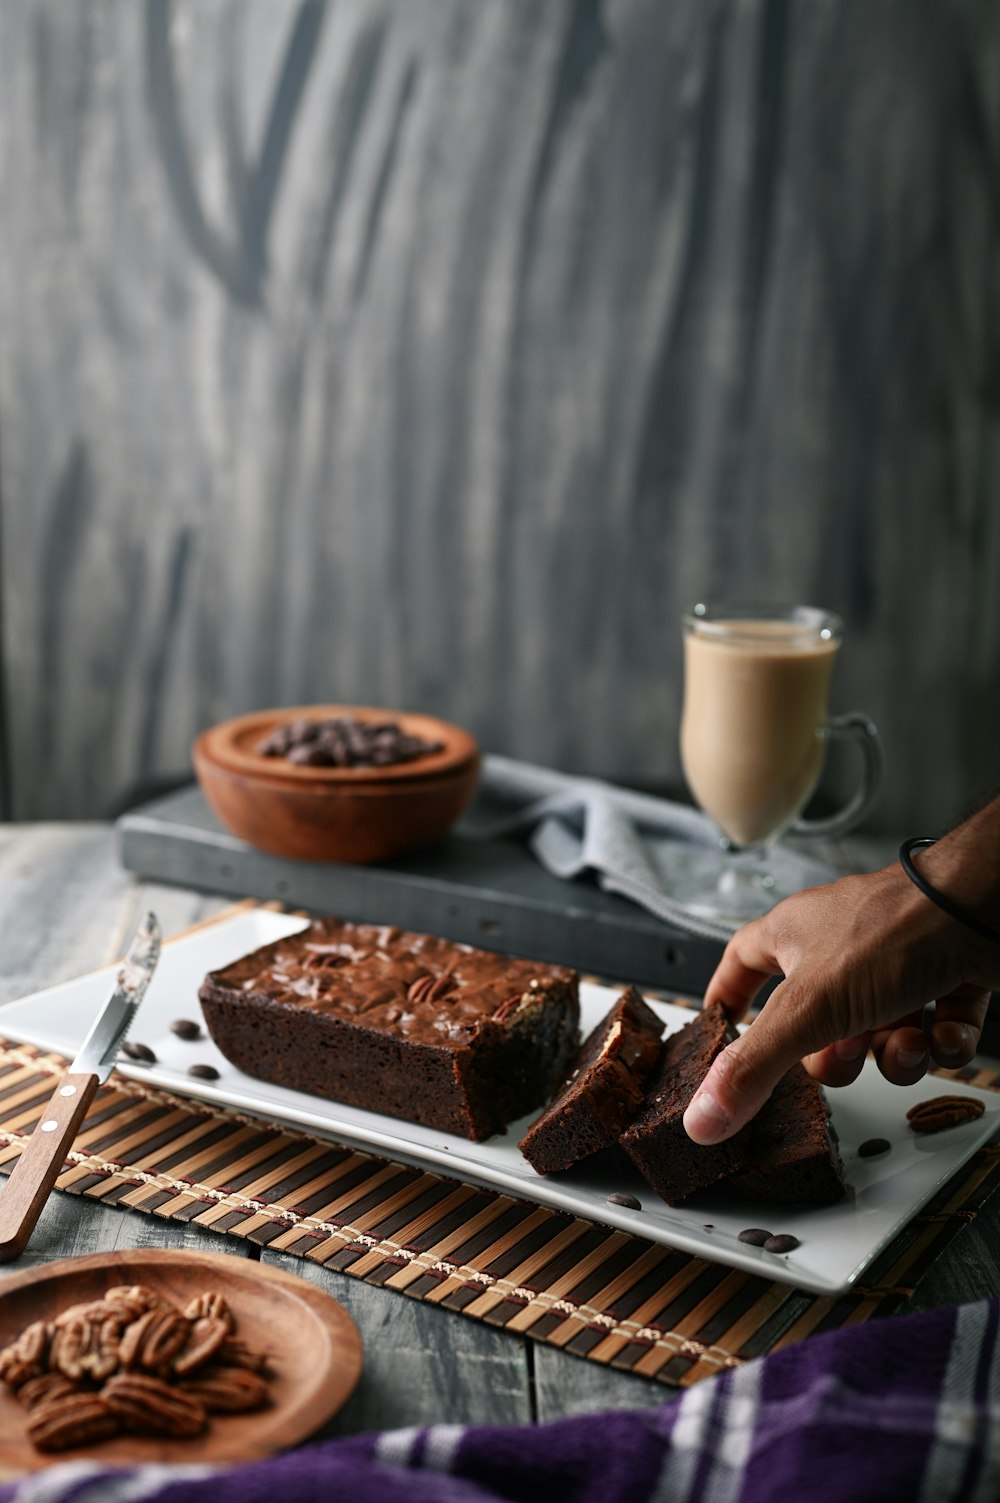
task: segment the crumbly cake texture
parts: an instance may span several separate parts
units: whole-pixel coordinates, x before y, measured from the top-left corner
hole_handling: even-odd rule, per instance
[[[539,1174],[561,1171],[601,1150],[612,1146],[642,1105],[645,1083],[661,1059],[663,1023],[632,986],[628,988],[582,1045],[574,1061],[570,1078],[518,1147]]]
[[[728,1183],[745,1194],[782,1204],[827,1205],[842,1199],[846,1192],[842,1164],[828,1108],[819,1084],[811,1078],[802,1065],[796,1065],[783,1077],[751,1125],[751,1136],[743,1166],[731,1176]]]
[[[323,919],[303,931],[263,947],[207,977],[199,992],[209,1033],[227,1059],[251,1076],[479,1141],[502,1131],[508,1123],[542,1106],[566,1075],[579,1033],[578,976],[573,970],[505,956],[395,928]]]
[[[666,1039],[661,1065],[650,1082],[642,1108],[633,1123],[622,1134],[619,1141],[638,1170],[662,1198],[671,1204],[733,1173],[742,1164],[751,1133],[747,1126],[726,1142],[709,1146],[697,1145],[688,1138],[681,1118],[715,1058],[738,1035],[721,1008],[713,1005]]]

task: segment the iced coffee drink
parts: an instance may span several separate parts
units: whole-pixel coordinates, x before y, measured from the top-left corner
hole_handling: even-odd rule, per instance
[[[692,795],[731,841],[739,847],[771,843],[797,818],[817,785],[822,766],[831,674],[839,643],[839,623],[820,612],[802,610],[817,620],[763,619],[744,616],[695,622],[685,633],[685,686],[681,736],[682,764]]]

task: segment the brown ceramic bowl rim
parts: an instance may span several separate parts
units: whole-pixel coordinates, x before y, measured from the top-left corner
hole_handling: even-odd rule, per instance
[[[422,784],[451,776],[479,759],[479,746],[465,729],[430,714],[351,704],[311,705],[255,711],[220,722],[201,733],[194,743],[194,760],[202,759],[240,777],[315,792],[338,787],[389,793],[396,785]],[[443,743],[442,750],[411,761],[379,768],[363,767],[349,768],[301,766],[280,757],[267,757],[253,749],[271,730],[294,719],[326,719],[339,717],[397,722],[406,733]]]

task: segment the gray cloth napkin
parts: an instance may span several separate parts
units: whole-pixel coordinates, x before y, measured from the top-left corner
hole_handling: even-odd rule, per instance
[[[710,886],[721,865],[718,830],[707,817],[686,806],[616,787],[593,778],[575,777],[497,755],[485,756],[476,803],[466,827],[478,836],[492,836],[528,832],[530,847],[540,862],[554,875],[569,880],[588,870],[594,872],[604,890],[620,894],[684,931],[725,941],[739,926],[690,912],[680,896],[697,885]],[[779,887],[786,893],[833,880],[839,873],[825,862],[802,855],[779,843],[772,852],[771,864]]]

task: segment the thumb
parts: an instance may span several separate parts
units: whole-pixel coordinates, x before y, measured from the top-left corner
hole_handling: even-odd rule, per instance
[[[801,1010],[793,1007],[784,982],[774,990],[761,1013],[741,1035],[716,1058],[685,1111],[683,1124],[691,1140],[702,1145],[718,1144],[734,1135],[760,1110],[783,1075],[804,1056],[815,1051],[824,1042],[804,1019]]]

